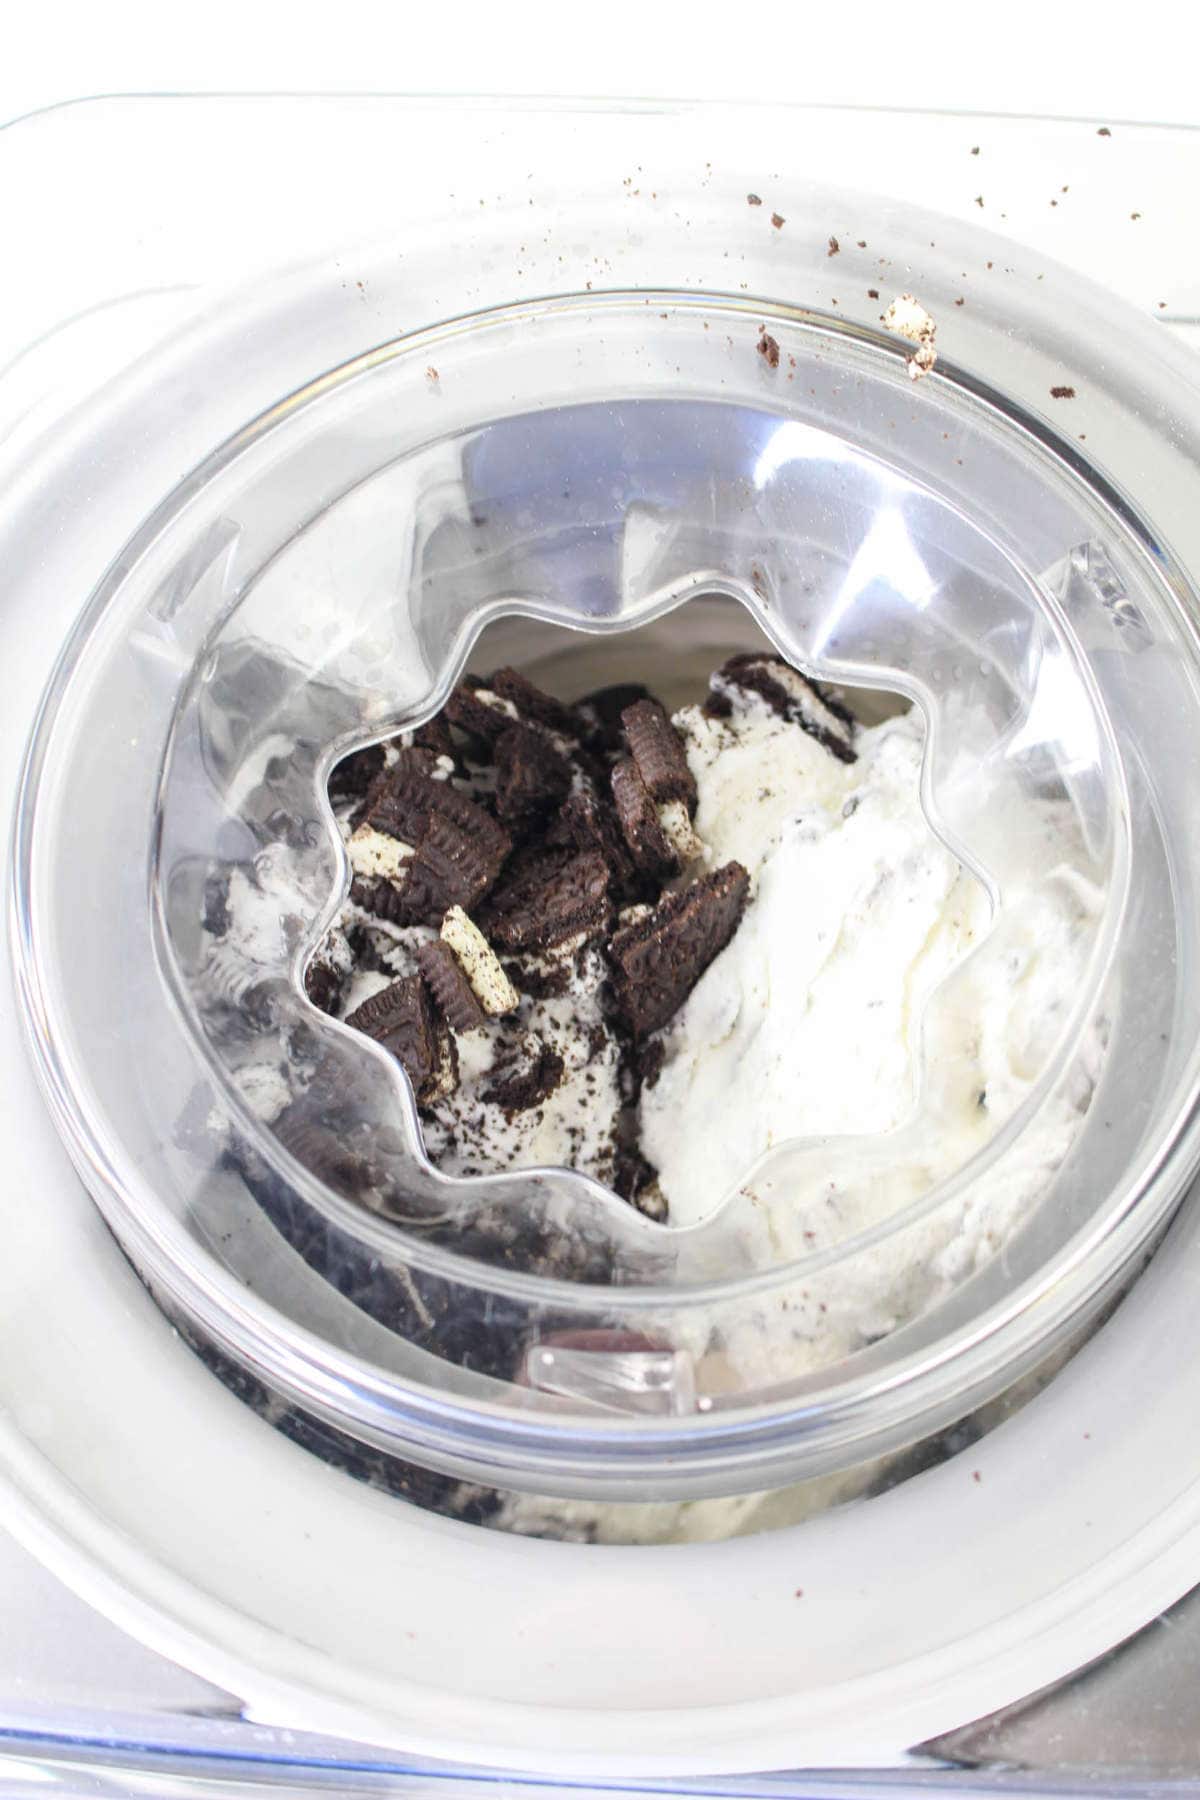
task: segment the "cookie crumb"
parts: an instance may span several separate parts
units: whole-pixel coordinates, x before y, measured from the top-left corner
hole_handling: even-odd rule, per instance
[[[935,340],[936,326],[932,317],[911,293],[904,293],[890,303],[883,317],[885,326],[916,345],[916,349],[907,362],[910,376],[914,381],[926,374],[934,367],[936,360]]]
[[[771,223],[774,228],[781,229],[785,223],[785,218],[777,212],[773,212],[771,216]]]
[[[757,346],[758,353],[764,358],[768,366],[773,369],[778,367],[780,362],[780,348],[777,340],[766,331],[764,326],[760,331],[760,336]]]
[[[747,196],[747,203],[751,206],[761,206],[763,202],[760,196],[754,193],[749,193]]]
[[[1072,399],[1076,397],[1076,391],[1073,386],[1065,385],[1057,385],[1051,387],[1049,391],[1052,397],[1059,399]]]
[[[1097,131],[1097,135],[1109,139],[1112,135],[1111,129],[1106,126],[1101,126]]]
[[[838,240],[835,235],[830,235],[828,242],[827,256],[831,257],[840,253],[840,245]]]

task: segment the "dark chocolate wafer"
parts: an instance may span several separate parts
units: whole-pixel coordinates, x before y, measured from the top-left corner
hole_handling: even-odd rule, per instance
[[[476,842],[482,860],[494,864],[497,872],[512,845],[507,831],[482,808],[446,780],[435,779],[431,772],[437,762],[431,750],[423,748],[401,749],[392,765],[377,778],[369,793],[362,821],[377,831],[414,846],[420,844],[433,814],[443,815]]]
[[[558,1086],[563,1077],[565,1065],[562,1056],[535,1036],[530,1035],[518,1043],[510,1057],[496,1068],[482,1095],[485,1102],[511,1114],[527,1111],[542,1104]]]
[[[611,871],[614,893],[624,893],[633,875],[633,862],[614,809],[603,795],[581,787],[567,798],[547,832],[546,843],[571,845],[582,851],[595,851],[603,856]]]
[[[574,703],[572,709],[582,741],[592,753],[608,759],[624,753],[622,713],[640,700],[651,698],[649,690],[639,683],[620,683],[596,690]]]
[[[663,879],[679,871],[678,858],[661,825],[657,806],[632,758],[627,758],[613,766],[611,780],[612,794],[621,830],[637,868],[657,879]]]
[[[404,922],[437,925],[451,906],[472,911],[497,878],[503,857],[497,855],[494,837],[484,841],[469,817],[464,824],[447,812],[432,812],[413,856],[405,866],[398,893]],[[457,794],[455,798],[495,831],[499,829],[487,815]]]
[[[669,1023],[707,967],[731,939],[743,914],[750,879],[741,864],[732,862],[678,892],[666,896],[647,916],[616,931],[608,947],[619,1010],[636,1037],[643,1037]]]
[[[479,677],[467,675],[452,690],[445,704],[444,713],[451,723],[483,743],[492,744],[515,720],[515,705],[499,696]],[[477,698],[481,693],[493,697],[489,700]]]
[[[323,943],[314,954],[304,973],[304,986],[307,997],[318,1009],[328,1014],[336,1013],[344,984],[343,972],[336,967]]]
[[[345,756],[332,768],[328,780],[328,795],[335,806],[363,798],[385,767],[384,746],[375,743]]]
[[[645,787],[655,802],[684,801],[690,813],[694,812],[697,799],[696,782],[688,764],[682,741],[665,709],[656,699],[643,699],[626,708],[622,715],[622,722],[630,753]]]
[[[539,725],[570,740],[578,739],[580,732],[578,723],[567,706],[542,690],[513,668],[505,667],[493,672],[487,684],[490,690],[513,704],[521,720]]]
[[[525,724],[513,724],[495,742],[496,781],[495,791],[497,812],[506,825],[519,834],[528,832],[543,824],[568,793],[571,782],[570,766],[545,734]]]
[[[486,1016],[460,963],[447,943],[436,940],[421,943],[416,948],[417,963],[440,1012],[454,1030],[464,1032],[482,1027],[486,1022]]]
[[[563,848],[540,848],[518,853],[489,898],[481,923],[493,945],[508,951],[538,951],[548,949],[579,934],[602,935],[611,925],[612,909],[608,893],[610,878],[608,865],[598,852],[577,852]]]
[[[419,975],[400,978],[347,1015],[345,1023],[375,1041],[396,1057],[407,1073],[419,1103],[427,1103],[446,1089],[448,1062],[453,1069],[453,1045],[434,1010],[428,990]]]
[[[444,712],[439,712],[421,725],[411,730],[410,736],[412,747],[430,751],[437,757],[445,757],[457,764],[458,758],[449,722]]]

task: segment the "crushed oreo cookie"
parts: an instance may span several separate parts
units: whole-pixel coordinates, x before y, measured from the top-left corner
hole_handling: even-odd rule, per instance
[[[731,708],[729,689],[756,694],[779,716],[805,730],[840,760],[849,763],[858,759],[853,743],[857,724],[848,709],[828,691],[800,673],[780,657],[762,653],[750,653],[729,658],[712,678],[708,711],[714,716],[727,716]]]
[[[737,862],[715,869],[694,824],[699,796],[687,738],[658,700],[639,684],[617,684],[567,704],[507,667],[460,681],[437,716],[337,764],[328,784],[353,871],[348,905],[307,964],[303,982],[313,1006],[372,1038],[402,1064],[414,1089],[430,1159],[446,1173],[467,1177],[503,1168],[564,1163],[596,1178],[654,1220],[667,1218],[667,1203],[639,1140],[641,1098],[656,1086],[668,1052],[663,1032],[738,927],[750,880]],[[846,762],[854,760],[855,722],[839,700],[768,651],[730,658],[712,677],[709,715],[760,701]],[[309,1107],[284,1121],[298,1153],[385,1212],[387,1183],[369,1143],[342,1144],[336,1122],[314,1132]],[[225,927],[222,896],[205,894],[206,919]]]
[[[663,825],[658,808],[635,761],[630,757],[616,764],[611,777],[612,794],[620,827],[636,867],[650,877],[665,880],[679,871],[679,859]]]
[[[543,825],[568,794],[571,783],[571,770],[565,759],[545,735],[526,725],[515,723],[502,733],[495,745],[496,784],[496,807],[500,818],[515,834],[527,836]]]
[[[357,1007],[346,1019],[346,1024],[368,1037],[395,1056],[408,1075],[419,1103],[426,1105],[443,1096],[457,1079],[454,1045],[433,1006],[425,982],[416,975],[398,980]]]
[[[565,1068],[563,1055],[531,1035],[518,1043],[506,1061],[497,1067],[483,1092],[484,1102],[510,1114],[523,1112],[543,1104],[561,1082]]]
[[[632,759],[643,784],[654,802],[683,801],[693,813],[697,799],[696,781],[689,767],[681,739],[664,708],[657,700],[643,699],[628,707],[622,714],[622,723]]]
[[[707,967],[730,940],[739,923],[748,897],[749,877],[741,865],[734,861],[665,898],[645,916],[621,928],[608,945],[619,1008],[635,1038],[642,1038],[668,1024]]]
[[[598,936],[606,932],[612,916],[608,895],[610,868],[600,852],[549,848],[521,852],[512,859],[508,873],[491,895],[484,915],[488,934],[496,944],[509,951],[543,951],[579,935]]]
[[[485,1025],[487,1017],[458,959],[448,944],[441,940],[419,943],[415,950],[417,963],[437,1007],[450,1027],[457,1032],[474,1031]]]

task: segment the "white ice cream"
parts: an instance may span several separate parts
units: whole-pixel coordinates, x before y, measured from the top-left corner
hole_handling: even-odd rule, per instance
[[[697,1270],[705,1269],[706,1219],[741,1266],[781,1265],[845,1242],[963,1170],[1035,1091],[1082,986],[1101,908],[1068,802],[1039,803],[1037,882],[1007,890],[996,922],[984,889],[930,830],[919,799],[924,724],[916,711],[858,733],[856,762],[845,764],[755,696],[737,695],[732,719],[715,721],[694,707],[675,715],[697,783],[701,868],[739,859],[752,875],[752,895],[739,930],[665,1030],[663,1071],[641,1100],[642,1148],[656,1166],[674,1226],[692,1226]],[[1009,1150],[949,1200],[874,1246],[764,1294],[760,1305],[661,1322],[676,1348],[691,1348],[700,1393],[754,1387],[827,1368],[918,1316],[996,1255],[1051,1186],[1081,1124],[1104,1051],[1102,1028]],[[873,1476],[861,1470],[768,1494],[639,1507],[512,1495],[496,1522],[513,1531],[623,1542],[705,1540],[791,1523],[865,1490]]]
[[[924,1001],[935,986],[986,932],[991,912],[985,891],[933,834],[920,808],[919,783],[923,738],[918,715],[907,714],[861,734],[858,762],[841,763],[813,738],[749,695],[730,722],[710,719],[696,708],[677,715],[700,794],[695,824],[713,867],[737,858],[751,872],[752,898],[731,944],[704,975],[666,1033],[664,1072],[642,1100],[642,1141],[678,1226],[699,1222],[744,1178],[760,1155],[789,1138],[821,1134],[882,1132],[894,1128],[913,1107]]]

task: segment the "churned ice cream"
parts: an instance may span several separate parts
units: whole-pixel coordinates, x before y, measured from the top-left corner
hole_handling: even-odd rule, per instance
[[[646,1332],[689,1358],[702,1397],[814,1374],[918,1318],[1003,1248],[1053,1182],[1088,1106],[1104,1048],[1101,1027],[1065,1083],[1047,1084],[1094,946],[1102,893],[1089,882],[1072,804],[1060,790],[1028,803],[1021,824],[1027,886],[1010,877],[998,918],[985,888],[933,829],[920,800],[925,724],[916,708],[863,726],[841,700],[768,651],[731,657],[712,675],[707,694],[671,716],[645,688],[625,685],[566,704],[509,668],[461,683],[436,719],[342,760],[329,785],[351,872],[350,895],[304,973],[311,1002],[396,1058],[412,1086],[429,1162],[455,1178],[550,1166],[578,1170],[674,1237],[676,1274],[686,1284],[775,1269],[788,1277],[753,1304],[642,1315]],[[855,1490],[858,1476],[791,1493],[632,1509],[516,1496],[498,1504],[497,1521],[514,1529],[620,1540],[720,1536],[804,1513]],[[211,980],[220,984],[225,944],[279,929],[269,867],[235,874],[212,918]],[[290,1143],[307,1143],[305,1107],[277,1068],[251,1063],[240,1076],[248,1101]],[[570,1270],[575,1251],[546,1239],[533,1258]],[[355,1151],[354,1186],[378,1181]]]
[[[885,1138],[919,1126],[921,1097],[937,1100],[937,1127],[920,1142],[912,1190],[967,1163],[1016,1109],[1047,1064],[1083,974],[1101,898],[1080,876],[1076,827],[1067,801],[1046,799],[1034,827],[1045,843],[1037,897],[1009,896],[1009,943],[974,957],[993,927],[988,893],[931,828],[920,799],[925,727],[915,708],[864,728],[836,697],[769,652],[733,657],[713,674],[707,696],[671,716],[642,688],[609,689],[567,706],[510,669],[462,684],[437,720],[340,764],[331,787],[353,874],[349,903],[307,970],[311,998],[397,1055],[415,1088],[429,1158],[446,1173],[467,1177],[515,1167],[568,1166],[608,1186],[656,1221],[684,1229],[741,1209],[743,1238],[764,1237],[770,1257],[798,1257],[868,1224],[905,1200],[904,1176],[832,1199],[803,1182],[771,1181],[773,1154],[806,1141]]]

